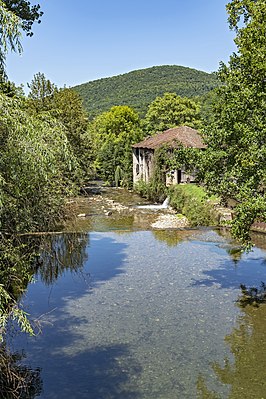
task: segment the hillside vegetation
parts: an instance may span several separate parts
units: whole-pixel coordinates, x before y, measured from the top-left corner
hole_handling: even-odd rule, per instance
[[[175,93],[180,96],[185,97],[190,97],[202,96],[218,85],[218,82],[215,74],[209,74],[205,72],[186,67],[171,65],[166,66],[158,66],[134,71],[124,74],[108,78],[104,78],[86,83],[73,87],[83,98],[85,108],[89,112],[90,118],[110,109],[114,105],[127,105],[133,108],[142,116],[146,113],[148,106],[157,96],[161,96],[167,92]]]

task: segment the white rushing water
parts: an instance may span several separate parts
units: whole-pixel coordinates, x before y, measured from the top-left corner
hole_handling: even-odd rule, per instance
[[[137,208],[144,209],[158,210],[163,209],[167,209],[169,205],[169,197],[167,197],[162,204],[158,204],[144,205],[137,206]]]

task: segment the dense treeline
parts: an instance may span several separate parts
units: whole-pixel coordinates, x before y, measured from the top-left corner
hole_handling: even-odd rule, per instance
[[[182,97],[186,97],[190,98],[203,96],[218,85],[218,81],[216,75],[181,66],[169,65],[164,66],[158,66],[134,71],[113,77],[96,80],[73,87],[83,98],[84,104],[91,117],[109,110],[112,106],[121,105],[126,105],[134,108],[143,118],[149,105],[156,97],[161,96],[167,92],[174,93]]]
[[[30,393],[26,390],[33,386],[33,395],[40,390],[39,374],[17,366],[17,358],[7,351],[4,342],[5,333],[10,320],[16,320],[22,330],[32,333],[32,329],[24,312],[18,307],[18,301],[34,272],[42,240],[36,241],[33,248],[23,237],[26,233],[52,230],[66,217],[66,198],[77,194],[81,185],[92,177],[101,177],[106,183],[127,187],[132,187],[132,161],[131,146],[145,137],[168,128],[185,124],[199,129],[209,147],[203,152],[180,148],[172,152],[172,158],[165,147],[156,154],[158,160],[148,194],[158,199],[167,192],[161,175],[167,170],[185,166],[192,170],[197,167],[199,181],[205,185],[210,193],[216,194],[226,203],[229,198],[233,198],[237,204],[231,232],[237,237],[248,243],[250,227],[254,221],[266,221],[266,200],[265,196],[266,176],[266,127],[265,123],[266,105],[265,79],[266,73],[266,5],[265,0],[231,0],[227,7],[230,25],[236,32],[236,42],[238,53],[232,55],[228,66],[222,64],[217,75],[177,66],[153,67],[110,78],[102,79],[72,88],[58,88],[41,73],[37,73],[29,85],[30,91],[28,97],[7,78],[5,68],[6,54],[11,50],[22,52],[20,41],[22,30],[31,37],[33,24],[40,21],[42,14],[39,5],[32,5],[26,0],[0,0],[0,263],[0,391],[6,397],[13,398],[13,392],[18,392],[18,398]],[[197,225],[205,222],[209,216],[202,207],[201,197],[196,205],[189,194],[185,198],[178,187],[170,192],[172,202],[185,213],[189,213]],[[49,261],[42,257],[43,272],[50,276]],[[76,257],[84,256],[84,246],[79,252],[78,239],[74,246],[78,250],[71,253]],[[60,246],[57,242],[55,248],[59,250]]]
[[[222,85],[218,84],[216,75],[176,66],[155,67],[89,83],[75,88],[58,88],[41,73],[37,73],[29,85],[30,91],[27,97],[7,79],[5,72],[5,59],[9,49],[21,51],[20,39],[21,29],[31,36],[32,23],[38,21],[42,14],[38,6],[32,6],[24,0],[0,2],[0,27],[2,35],[0,39],[0,144],[1,148],[0,171],[0,277],[8,276],[8,285],[0,284],[0,335],[4,330],[7,320],[7,313],[22,319],[21,323],[28,328],[22,314],[16,307],[17,294],[12,293],[12,277],[19,269],[21,274],[27,263],[24,256],[20,256],[17,234],[52,229],[61,221],[65,214],[65,198],[77,194],[79,187],[92,177],[100,177],[107,183],[127,187],[132,187],[132,161],[131,146],[146,136],[168,128],[185,124],[200,129],[208,145],[208,149],[200,157],[193,151],[178,150],[163,168],[197,167],[200,172],[199,177],[212,193],[218,194],[225,201],[232,196],[239,203],[233,227],[236,236],[248,241],[249,228],[255,219],[266,220],[265,202],[265,50],[265,9],[265,0],[232,0],[228,7],[231,25],[237,32],[236,43],[240,53],[232,56],[228,67],[222,65],[218,74]],[[245,26],[239,29],[238,23],[243,13]],[[84,108],[82,96],[88,109]]]

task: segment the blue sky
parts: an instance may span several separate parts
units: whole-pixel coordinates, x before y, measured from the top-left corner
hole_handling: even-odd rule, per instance
[[[59,87],[65,86],[71,86],[104,77],[112,76],[138,69],[150,67],[156,65],[181,65],[209,72],[217,70],[220,61],[227,62],[235,48],[233,40],[234,34],[229,30],[225,6],[228,1],[223,0],[89,0],[38,0],[44,13],[41,24],[33,26],[34,36],[30,38],[23,38],[22,43],[24,50],[22,55],[12,54],[7,57],[7,70],[9,78],[17,84],[30,82],[35,73],[41,72]]]

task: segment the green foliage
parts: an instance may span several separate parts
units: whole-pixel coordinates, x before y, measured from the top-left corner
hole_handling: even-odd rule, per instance
[[[123,178],[121,182],[123,186],[128,186],[132,185],[132,150],[131,146],[142,139],[142,133],[140,127],[140,121],[138,115],[130,108],[126,106],[119,106],[115,107],[112,107],[110,111],[104,113],[95,118],[89,127],[89,131],[95,146],[95,154],[97,169],[101,177],[112,185],[115,179],[115,174],[118,167],[123,171]]]
[[[5,238],[1,235],[0,240],[0,282],[1,280],[0,289],[0,341],[2,341],[7,328],[8,322],[15,320],[17,324],[19,324],[21,330],[33,334],[33,330],[24,311],[18,306],[18,302],[28,283],[32,276],[32,271],[29,266],[33,258],[32,254],[25,245],[18,243],[14,240]]]
[[[214,105],[217,100],[217,96],[218,96],[217,92],[215,89],[210,91],[204,95],[199,99],[200,107],[200,118],[202,122],[203,127],[210,124],[212,121],[214,116],[213,115],[213,109]]]
[[[233,0],[227,5],[230,27],[236,30],[236,44],[239,51],[231,56],[228,67],[222,64],[219,71],[219,76],[223,84],[217,91],[217,98],[214,108],[214,117],[205,133],[207,143],[209,147],[205,154],[204,165],[204,179],[210,191],[214,192],[223,197],[225,201],[231,198],[238,202],[232,226],[232,233],[246,243],[249,239],[249,230],[254,220],[266,221],[266,196],[265,192],[266,178],[266,127],[265,123],[266,105],[265,79],[266,73],[266,5],[265,0]]]
[[[142,180],[138,181],[136,185],[134,185],[134,189],[137,193],[143,197],[148,199],[150,201],[157,203],[162,203],[167,196],[167,189],[165,185],[165,184],[157,182],[155,179],[151,179],[151,181],[147,183]]]
[[[37,113],[45,111],[49,111],[54,108],[53,101],[53,97],[57,90],[57,88],[50,80],[46,78],[44,74],[39,72],[40,73],[35,74],[30,84],[28,84],[29,89],[30,89],[28,97],[30,98],[28,102],[30,107]]]
[[[201,125],[199,113],[200,111],[199,105],[194,101],[188,98],[178,96],[174,93],[165,93],[162,97],[158,97],[149,105],[147,113],[145,119],[146,130],[150,133],[155,133],[159,131],[163,131],[171,128],[184,125],[189,126],[195,128],[200,128]]]
[[[127,105],[133,108],[143,117],[146,113],[149,105],[156,97],[161,96],[167,92],[175,93],[180,96],[192,98],[197,96],[201,96],[218,86],[218,81],[215,75],[192,69],[180,66],[170,65],[165,66],[158,66],[140,70],[133,71],[122,75],[97,80],[82,84],[74,87],[84,100],[84,104],[91,117],[102,113],[117,105]]]
[[[0,70],[0,93],[7,95],[9,97],[18,97],[23,96],[23,91],[22,87],[16,87],[14,83],[8,80],[3,71],[2,70],[2,74]]]
[[[185,147],[180,143],[177,142],[177,148],[170,147],[166,145],[161,147],[162,148],[157,149],[157,158],[159,162],[158,168],[159,168],[166,173],[170,170],[186,169],[187,172],[193,172],[202,165],[202,160],[205,156],[205,152],[197,148],[189,148]]]
[[[44,114],[45,116],[48,113],[58,120],[64,128],[67,138],[78,161],[82,171],[82,176],[83,180],[91,175],[91,171],[93,159],[93,145],[91,137],[87,132],[88,120],[87,114],[83,106],[82,100],[78,93],[71,89],[67,88],[59,89],[48,79],[41,73],[37,73],[29,86],[30,90],[27,102],[27,107],[32,115]]]
[[[13,12],[8,9],[4,1],[0,0],[0,74],[1,76],[5,75],[5,63],[6,55],[9,50],[13,51],[17,51],[21,54],[22,48],[20,41],[21,35],[21,28],[22,30],[21,22],[18,16]]]
[[[35,5],[31,5],[29,1],[25,0],[2,0],[2,1],[7,9],[11,12],[15,14],[20,20],[22,29],[26,32],[27,36],[32,36],[33,34],[32,30],[32,26],[34,22],[40,23],[41,21],[40,19],[44,12],[40,11],[40,4]]]
[[[61,125],[55,120],[47,116],[38,118],[30,116],[22,109],[24,104],[22,99],[10,99],[0,94],[0,144],[2,151],[0,162],[1,189],[0,194],[2,205],[1,230],[9,233],[41,230],[53,227],[62,216],[63,197],[74,192],[74,181],[77,171],[77,163]]]
[[[93,159],[93,144],[87,131],[88,123],[88,118],[87,113],[84,108],[82,100],[78,93],[71,89],[67,88],[63,88],[55,92],[53,102],[54,109],[51,111],[54,115],[63,125],[69,142],[78,161],[83,173],[83,180],[91,174],[91,171]]]
[[[212,205],[208,200],[206,193],[203,188],[192,184],[188,184],[186,185],[176,185],[169,188],[170,205],[177,211],[181,213],[187,217],[191,226],[206,226],[215,224]]]
[[[21,35],[21,31],[24,30],[28,36],[32,36],[32,26],[35,21],[40,22],[40,18],[43,14],[40,10],[40,5],[35,5],[31,6],[29,1],[23,0],[0,0],[0,76],[5,76],[5,61],[8,50],[22,52],[22,47],[20,41]]]
[[[116,187],[119,187],[123,181],[123,172],[120,166],[118,165],[115,171],[115,183]]]

